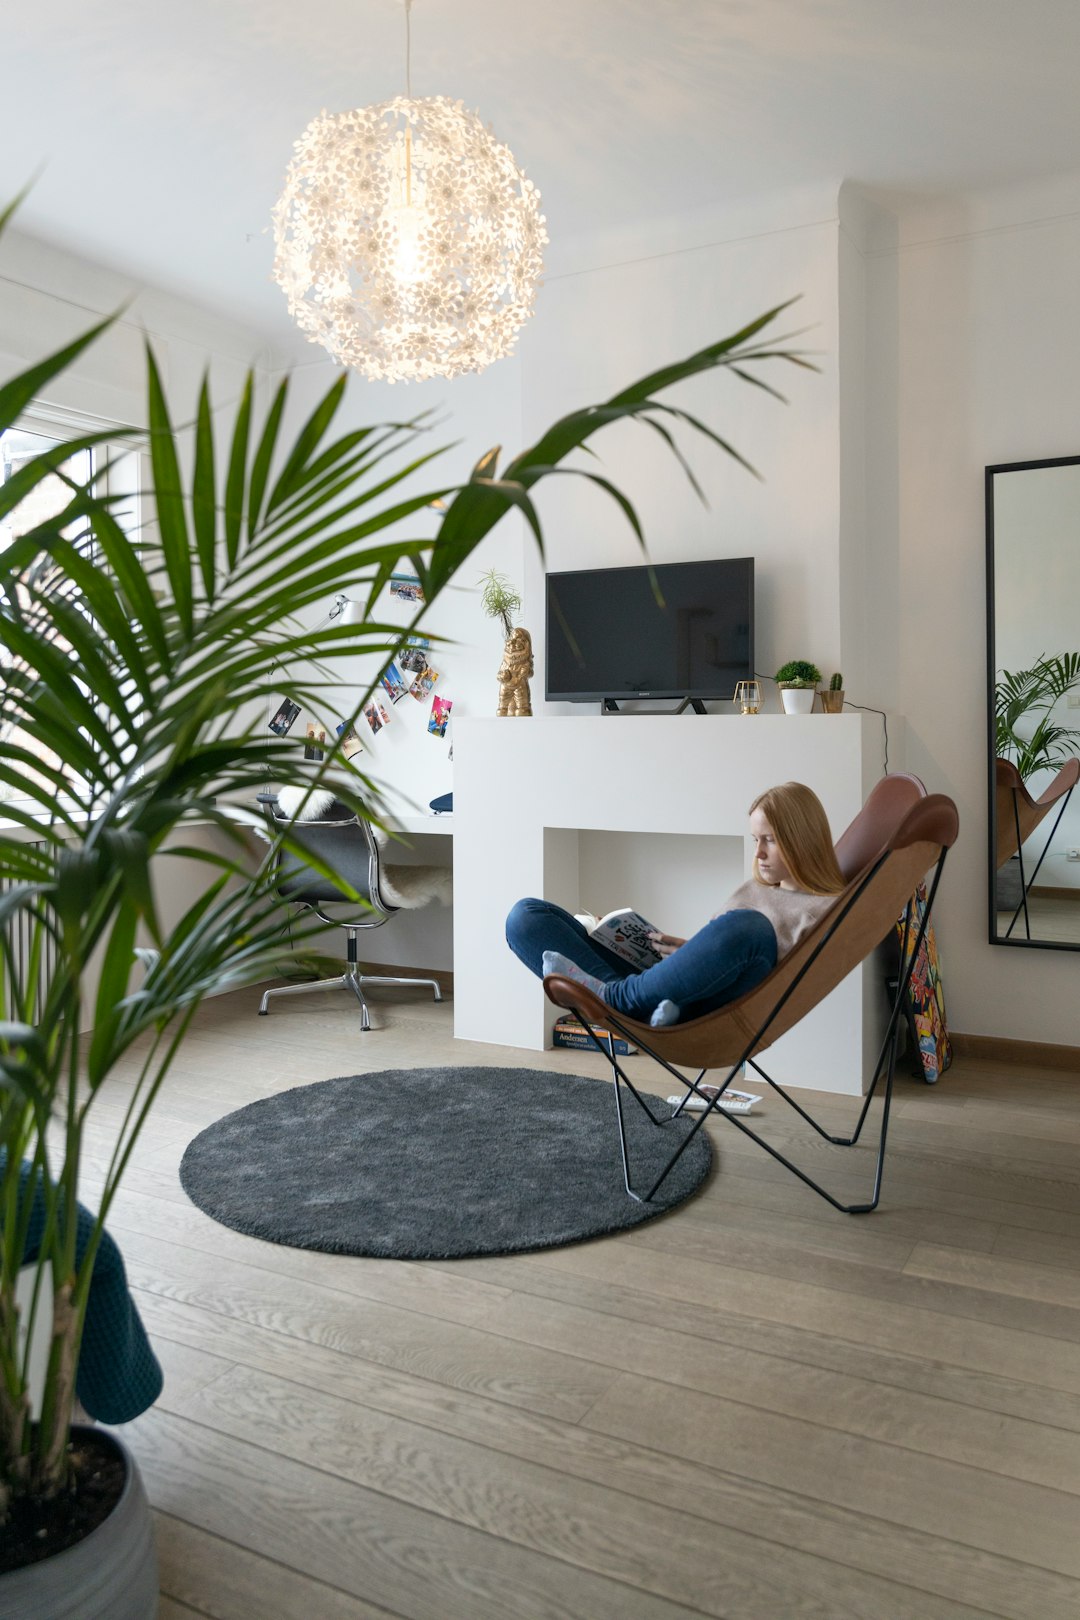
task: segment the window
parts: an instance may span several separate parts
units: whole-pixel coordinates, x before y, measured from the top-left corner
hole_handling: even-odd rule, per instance
[[[63,466],[66,476],[82,484],[96,478],[100,491],[122,497],[113,514],[129,532],[135,532],[139,519],[138,503],[141,454],[120,440],[79,451]],[[0,432],[0,485],[9,482],[29,461],[66,441],[109,428],[109,424],[68,413],[61,416],[44,411],[27,417],[16,427]],[[36,485],[32,492],[9,513],[0,518],[0,556],[7,550],[15,539],[61,511],[71,497],[70,487],[59,474],[52,474]],[[0,727],[0,749],[5,745],[22,747],[53,769],[61,769],[62,761],[15,725]],[[0,780],[0,801],[19,797],[15,785]],[[10,654],[0,649],[0,669],[13,666]]]

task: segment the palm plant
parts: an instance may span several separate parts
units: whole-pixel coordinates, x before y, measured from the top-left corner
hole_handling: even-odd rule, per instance
[[[998,757],[1012,761],[1025,780],[1041,769],[1057,769],[1076,753],[1080,730],[1066,726],[1053,719],[1054,710],[1062,698],[1080,684],[1080,653],[1066,653],[1055,657],[1042,654],[1030,668],[1013,673],[1004,670],[995,687],[995,750]]]
[[[346,379],[336,381],[291,443],[282,438],[289,385],[281,383],[258,429],[250,376],[226,434],[219,439],[207,384],[199,397],[187,483],[154,355],[147,349],[147,412],[153,529],[127,534],[114,501],[63,469],[85,437],[36,458],[0,489],[0,519],[51,474],[65,479],[66,505],[0,553],[0,737],[0,779],[17,797],[4,808],[13,825],[0,839],[0,1302],[0,1515],[12,1493],[45,1499],[62,1484],[82,1328],[96,1248],[134,1144],[195,1012],[207,993],[264,979],[281,964],[283,909],[270,877],[275,848],[254,859],[239,809],[269,780],[315,787],[340,754],[334,746],[313,776],[294,746],[266,731],[266,696],[274,668],[305,666],[315,673],[290,685],[290,697],[317,709],[336,660],[367,651],[383,666],[403,641],[403,628],[380,622],[377,602],[392,570],[404,560],[419,575],[428,606],[501,517],[515,508],[543,543],[531,491],[607,423],[634,418],[657,432],[687,470],[669,424],[688,426],[737,456],[709,427],[656,396],[674,382],[719,366],[766,387],[744,368],[775,359],[805,366],[797,352],[761,336],[777,311],[595,406],[568,414],[499,472],[497,448],[482,456],[464,483],[416,489],[416,475],[440,453],[424,446],[424,421],[366,427],[329,437]],[[136,1053],[140,1062],[129,1109],[106,1159],[92,1240],[77,1261],[75,1227],[86,1123],[117,1062]],[[34,1306],[52,1292],[52,1334],[45,1394],[38,1423],[31,1423],[15,1301],[32,1202],[34,1189],[43,1226]],[[209,884],[170,930],[163,929],[155,908],[151,864],[162,852],[189,855],[211,864]],[[100,326],[0,388],[0,432],[104,329]],[[299,619],[341,589],[366,604],[364,623],[304,629]],[[196,821],[220,829],[220,852],[191,848],[185,830]],[[641,527],[629,499],[593,471],[579,471],[616,500],[640,541]],[[370,811],[372,786],[350,770],[356,790],[335,779],[336,795]],[[422,513],[435,534],[402,534]]]

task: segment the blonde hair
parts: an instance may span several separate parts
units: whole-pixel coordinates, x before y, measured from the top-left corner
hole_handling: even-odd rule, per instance
[[[789,782],[769,789],[758,796],[750,807],[750,814],[760,809],[766,817],[792,881],[800,891],[814,895],[829,895],[838,893],[846,887],[846,881],[839,867],[826,814],[818,797],[809,787],[797,782]],[[767,882],[760,874],[756,856],[753,863],[753,876],[759,883]]]

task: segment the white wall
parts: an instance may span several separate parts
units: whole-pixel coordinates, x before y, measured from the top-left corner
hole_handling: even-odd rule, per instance
[[[1076,953],[995,948],[986,943],[987,784],[983,466],[1075,453],[1080,406],[1080,330],[1075,308],[1080,275],[1080,177],[934,205],[891,199],[899,225],[899,241],[868,249],[868,532],[874,585],[867,598],[883,672],[876,695],[908,718],[908,766],[958,802],[962,832],[946,873],[938,919],[949,1021],[959,1031],[1076,1045],[1075,1003],[1080,967]]]
[[[454,702],[446,739],[439,739],[426,731],[431,705],[406,695],[395,706],[384,701],[392,723],[374,735],[362,719],[357,729],[365,748],[358,765],[386,797],[390,810],[426,809],[432,798],[453,790],[453,771],[449,755],[455,718],[494,714],[497,695],[496,673],[502,654],[502,632],[480,609],[479,575],[493,567],[520,586],[522,566],[522,539],[519,519],[511,513],[481,545],[425,616],[420,631],[432,637],[431,664],[441,675],[434,692]],[[446,487],[465,479],[480,456],[494,446],[503,445],[507,457],[521,446],[520,370],[513,358],[477,376],[415,384],[375,384],[353,375],[332,431],[335,436],[357,426],[409,420],[428,412],[431,418],[408,455],[386,464],[386,470],[443,446],[447,451],[373,505],[374,512],[405,496]],[[295,367],[289,374],[291,408],[285,427],[297,426],[339,374],[326,359]],[[359,658],[338,664],[342,687],[337,701],[346,713],[379,673],[380,659]],[[427,511],[375,539],[431,537],[437,531],[437,513]],[[378,606],[379,617],[402,629],[412,621],[413,611],[385,591]],[[302,732],[302,716],[290,736]]]
[[[203,370],[210,365],[214,402],[222,407],[238,399],[247,369],[254,367],[263,391],[270,356],[264,338],[195,305],[133,282],[128,278],[10,229],[0,239],[0,379],[9,376],[77,337],[104,316],[117,314],[115,323],[101,338],[43,392],[46,403],[121,424],[145,425],[146,416],[144,341],[151,339],[176,424],[193,415]]]
[[[983,466],[1074,453],[1080,408],[1080,327],[1074,311],[1080,276],[1080,177],[1050,183],[932,205],[882,196],[873,209],[850,188],[762,200],[744,214],[686,220],[553,249],[548,282],[516,358],[475,378],[392,390],[354,383],[347,400],[348,421],[404,414],[436,402],[450,417],[442,438],[464,438],[449,467],[459,474],[492,442],[515,448],[570,406],[597,399],[657,363],[694,349],[796,292],[805,296],[782,326],[806,326],[823,375],[784,373],[787,409],[721,375],[698,380],[675,397],[733,438],[765,475],[761,486],[704,444],[692,448],[712,505],[703,511],[675,468],[642,433],[618,430],[599,440],[603,471],[633,495],[657,561],[751,552],[759,559],[758,668],[770,673],[783,658],[805,656],[844,672],[849,697],[907,717],[907,766],[958,800],[962,829],[940,900],[939,927],[950,1021],[955,1029],[1073,1045],[1078,1037],[1070,1013],[1079,967],[1075,954],[990,948],[986,936],[986,733]],[[116,307],[119,279],[9,234],[0,248],[0,371],[81,329],[88,310]],[[148,293],[137,306],[162,342],[171,398],[194,400],[196,379],[208,352],[226,392],[253,356],[237,329]],[[562,479],[541,494],[552,568],[634,562],[639,555],[621,516],[600,496]],[[431,623],[461,644],[445,654],[447,692],[461,715],[492,713],[499,633],[479,612],[468,568]],[[54,393],[58,402],[118,420],[139,419],[141,365],[134,313]],[[364,758],[420,804],[451,783],[450,767],[417,726],[392,724]],[[542,576],[530,547],[511,523],[478,552],[476,563],[522,579],[542,673]],[[297,371],[298,392],[312,398],[333,373],[319,362]]]
[[[765,199],[746,212],[672,223],[662,236],[651,229],[564,248],[521,345],[525,435],[530,439],[562,413],[602,399],[664,363],[690,355],[792,297],[800,300],[769,329],[777,337],[806,329],[793,345],[811,351],[820,375],[774,361],[761,374],[791,401],[786,406],[723,372],[708,373],[665,393],[664,398],[692,412],[729,440],[761,472],[761,483],[702,437],[678,431],[709,499],[703,507],[672,457],[648,428],[628,423],[605,429],[593,442],[601,460],[578,458],[629,494],[643,522],[651,560],[669,562],[752,554],[756,559],[756,664],[768,676],[786,659],[808,658],[827,672],[842,660],[839,588],[839,435],[836,187],[815,191]],[[551,570],[631,564],[644,559],[626,519],[610,499],[577,479],[559,479],[539,496],[548,539],[547,565]],[[544,588],[540,559],[526,551],[526,621],[533,634],[542,691]],[[544,713],[581,713],[580,705],[549,704]]]

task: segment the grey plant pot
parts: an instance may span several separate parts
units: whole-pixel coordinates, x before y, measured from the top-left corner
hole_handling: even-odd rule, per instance
[[[997,872],[995,878],[995,899],[996,907],[999,912],[1007,912],[1011,915],[1020,906],[1022,895],[1019,858],[1013,856]]]
[[[107,1520],[83,1541],[52,1558],[20,1570],[0,1574],[0,1615],[5,1620],[156,1620],[159,1586],[149,1505],[134,1458],[124,1444],[111,1432],[95,1431],[115,1447],[126,1465],[126,1482],[119,1501]]]

